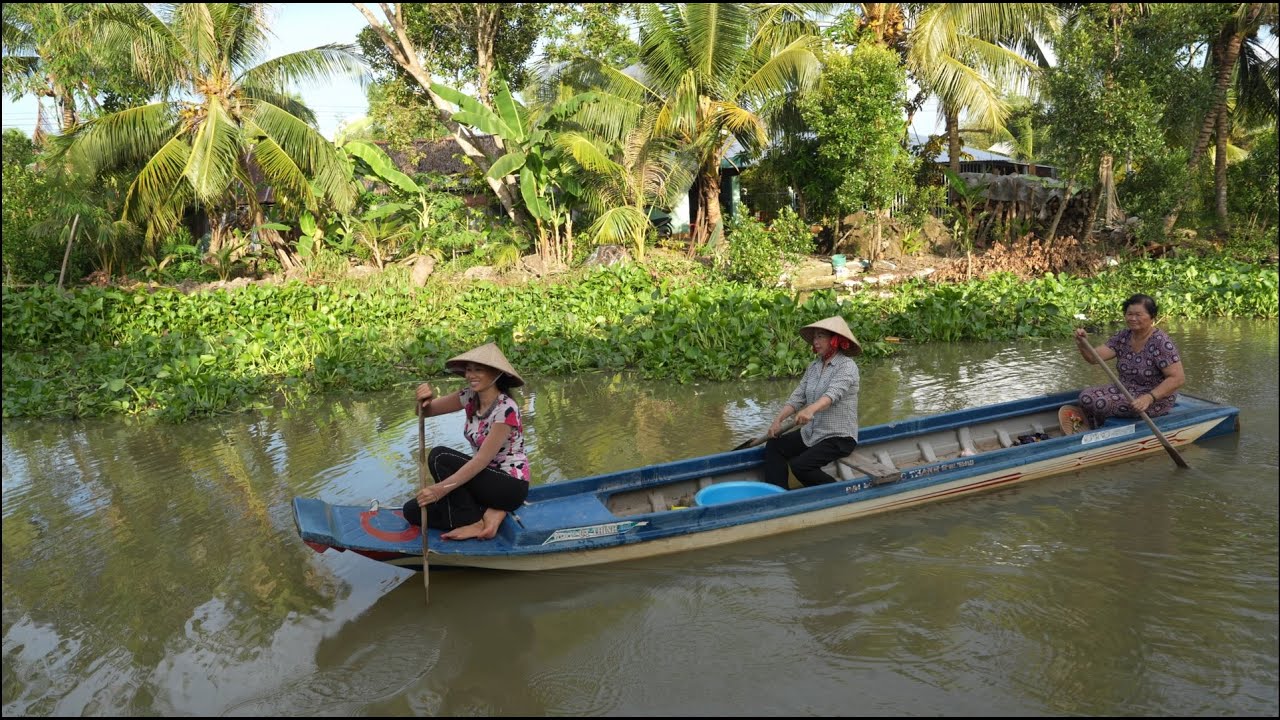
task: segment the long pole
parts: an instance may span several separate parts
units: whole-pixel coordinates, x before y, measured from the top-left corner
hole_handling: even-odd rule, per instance
[[[425,409],[419,401],[417,407],[419,437],[418,452],[418,463],[420,488],[425,490],[427,486],[427,475],[425,441]],[[426,599],[429,600],[429,569],[428,556],[429,544],[427,522],[427,509],[422,507],[421,512],[422,561],[423,565],[424,591]]]
[[[79,214],[77,213],[74,218],[64,254],[58,281],[58,288],[62,290],[65,275],[74,238],[78,224]]]

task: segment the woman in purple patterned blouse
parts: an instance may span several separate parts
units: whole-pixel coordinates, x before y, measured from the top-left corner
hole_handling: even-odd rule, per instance
[[[475,455],[470,455],[445,447],[435,446],[428,455],[427,466],[436,483],[422,489],[402,507],[405,519],[413,525],[421,525],[421,508],[426,507],[428,527],[449,531],[441,535],[445,540],[490,539],[494,537],[507,514],[519,508],[526,500],[531,475],[519,407],[511,396],[511,390],[524,384],[495,343],[489,343],[449,360],[446,364],[448,371],[465,376],[467,386],[456,392],[436,398],[430,384],[424,383],[417,388],[416,397],[428,417],[465,410],[464,435]]]
[[[1154,326],[1158,310],[1155,300],[1146,294],[1135,294],[1126,300],[1123,305],[1127,328],[1114,335],[1103,345],[1093,348],[1103,362],[1116,358],[1119,379],[1135,399],[1131,405],[1119,387],[1112,385],[1086,388],[1079,396],[1079,405],[1093,428],[1099,427],[1108,417],[1138,417],[1141,411],[1152,417],[1167,414],[1176,401],[1177,391],[1186,381],[1178,349],[1167,334]],[[1087,362],[1094,363],[1087,351],[1089,341],[1085,330],[1078,327],[1075,331],[1077,349]]]

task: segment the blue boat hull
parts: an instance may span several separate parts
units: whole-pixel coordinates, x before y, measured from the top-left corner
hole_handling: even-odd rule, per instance
[[[1114,419],[1095,431],[1064,435],[1056,426],[1056,409],[1075,400],[1076,393],[1060,393],[862,428],[852,465],[833,466],[842,482],[706,506],[693,505],[697,491],[715,483],[762,479],[762,446],[533,487],[525,506],[508,516],[494,540],[444,541],[435,530],[429,531],[430,564],[521,570],[553,569],[644,558],[757,538],[952,498],[1166,451],[1142,420]],[[404,521],[398,509],[330,505],[318,499],[294,498],[294,516],[301,538],[315,550],[348,550],[401,567],[422,570],[421,535]],[[1174,447],[1238,431],[1237,408],[1183,395],[1170,413],[1154,420]],[[1018,434],[1049,438],[1017,444]]]

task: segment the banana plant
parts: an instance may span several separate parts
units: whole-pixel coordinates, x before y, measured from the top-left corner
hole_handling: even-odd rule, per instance
[[[409,176],[399,170],[389,156],[379,147],[366,141],[354,140],[340,146],[339,151],[347,159],[358,158],[373,172],[364,176],[368,179],[382,182],[400,194],[415,195],[415,204],[394,201],[378,204],[358,217],[343,213],[331,214],[325,222],[320,222],[310,211],[304,211],[299,218],[300,235],[297,245],[298,255],[305,260],[313,256],[325,241],[336,252],[348,254],[361,242],[377,242],[377,238],[399,236],[399,232],[391,232],[398,225],[384,222],[390,216],[403,212],[410,214],[419,228],[425,226],[426,220],[424,213],[417,207],[425,204],[426,191]],[[386,248],[371,247],[374,257],[380,260]],[[361,228],[378,227],[380,232],[366,232]]]
[[[300,236],[297,242],[297,250],[299,257],[305,261],[309,260],[318,247],[318,243],[323,240],[324,231],[319,226],[310,211],[303,211],[299,218],[299,224]]]
[[[593,92],[580,93],[557,103],[546,112],[531,111],[515,100],[506,83],[500,80],[495,84],[494,107],[489,108],[476,99],[455,89],[436,83],[431,90],[460,109],[452,116],[455,121],[479,131],[499,137],[505,145],[506,154],[493,163],[486,177],[499,180],[515,176],[525,208],[533,220],[539,239],[540,254],[546,259],[564,263],[572,253],[572,221],[570,210],[583,189],[574,176],[575,167],[571,158],[560,150],[555,123],[574,114],[585,104],[597,98]]]

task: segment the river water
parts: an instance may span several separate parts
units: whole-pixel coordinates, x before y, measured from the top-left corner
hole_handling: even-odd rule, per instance
[[[716,549],[610,566],[532,574],[462,570],[432,572],[427,604],[421,576],[345,553],[314,554],[296,536],[289,503],[296,494],[340,502],[402,502],[415,488],[417,431],[409,385],[387,392],[328,398],[319,406],[166,425],[119,419],[57,422],[3,421],[3,712],[7,715],[1266,715],[1280,711],[1277,326],[1268,320],[1185,324],[1168,328],[1183,352],[1190,394],[1227,401],[1241,409],[1241,433],[1180,450],[1192,469],[1179,471],[1165,453],[983,495]],[[678,385],[596,374],[570,378],[531,378],[523,402],[536,481],[552,481],[721,451],[763,431],[795,381]],[[1083,364],[1068,341],[907,346],[894,358],[861,361],[863,425],[1105,382],[1101,369]],[[430,418],[427,442],[463,446],[458,417]]]

